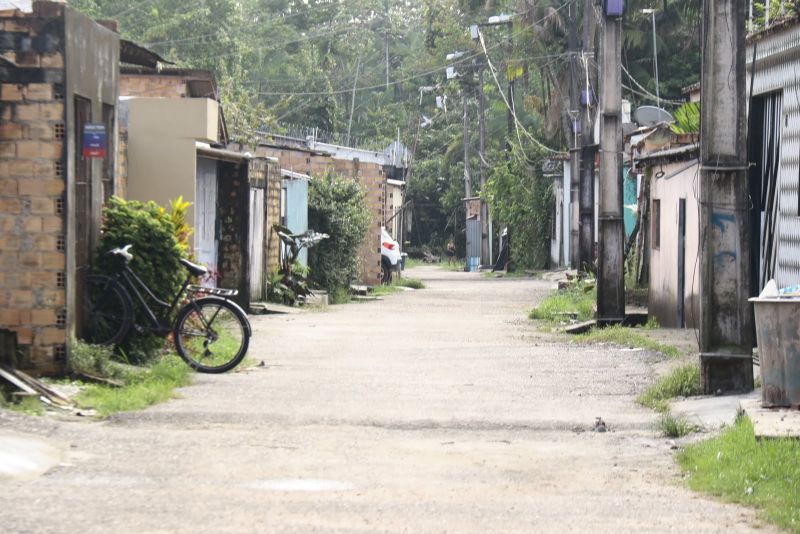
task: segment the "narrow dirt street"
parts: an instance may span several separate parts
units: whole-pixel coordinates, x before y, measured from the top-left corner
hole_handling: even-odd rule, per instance
[[[267,366],[221,376],[200,376],[181,398],[138,413],[118,415],[105,422],[26,417],[0,411],[0,431],[38,437],[61,453],[55,468],[31,480],[0,480],[0,527],[5,532],[639,532],[767,532],[750,511],[704,499],[683,488],[668,442],[653,430],[656,415],[634,404],[634,398],[652,378],[653,355],[643,352],[556,343],[529,323],[524,312],[551,289],[549,283],[535,280],[499,279],[422,267],[414,272],[429,288],[314,313],[255,317],[251,356]],[[596,416],[607,421],[609,432],[592,432]]]

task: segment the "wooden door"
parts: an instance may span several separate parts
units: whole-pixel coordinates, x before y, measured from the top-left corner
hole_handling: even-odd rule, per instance
[[[250,244],[249,248],[250,268],[250,297],[251,301],[256,301],[264,298],[264,282],[265,278],[264,267],[264,258],[265,250],[264,246],[265,224],[265,190],[262,188],[250,188]]]
[[[198,260],[202,264],[207,265],[212,272],[216,272],[217,268],[218,235],[217,212],[217,161],[206,158],[197,158],[195,217],[195,248]],[[213,287],[217,284],[213,278],[209,277],[203,284]]]

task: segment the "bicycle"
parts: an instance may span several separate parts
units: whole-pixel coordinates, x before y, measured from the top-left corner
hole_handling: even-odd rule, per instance
[[[133,328],[142,333],[147,332],[165,337],[172,333],[178,355],[193,369],[206,373],[222,373],[234,368],[246,356],[252,331],[246,313],[230,298],[238,294],[236,290],[209,288],[190,284],[192,278],[208,274],[208,269],[184,259],[179,261],[188,271],[185,281],[170,303],[160,300],[128,265],[134,256],[129,252],[131,245],[108,251],[123,260],[121,269],[112,276],[88,275],[85,282],[84,317],[86,321],[84,339],[88,342],[101,345],[119,345]],[[134,301],[130,294],[136,296],[136,301],[149,323],[144,326],[136,325],[134,314]],[[174,322],[169,319],[183,298],[187,302],[176,312]],[[148,299],[160,308],[157,314],[148,304]],[[147,300],[140,289],[148,296]]]

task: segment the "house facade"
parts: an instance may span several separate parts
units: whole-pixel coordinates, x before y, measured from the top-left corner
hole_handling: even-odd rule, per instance
[[[0,327],[14,332],[23,353],[21,366],[42,374],[57,374],[64,370],[71,340],[80,335],[82,320],[82,281],[90,266],[94,246],[99,235],[101,203],[115,192],[117,103],[119,84],[120,37],[114,30],[95,22],[60,2],[34,2],[28,11],[9,9],[0,11],[0,228]],[[84,137],[91,131],[97,134],[91,151]]]
[[[656,318],[659,324],[666,327],[689,328],[699,328],[699,291],[700,281],[698,256],[699,250],[699,205],[697,191],[699,175],[698,144],[692,144],[657,151],[638,157],[636,161],[647,182],[644,197],[639,205],[645,212],[644,224],[641,230],[645,235],[643,250],[649,251],[645,267],[649,270],[648,309],[649,315]]]
[[[324,174],[329,171],[359,181],[365,193],[365,199],[370,215],[371,222],[359,252],[359,283],[365,285],[377,285],[381,283],[381,253],[380,230],[394,213],[390,214],[386,207],[393,206],[397,203],[402,206],[404,188],[389,184],[389,180],[400,181],[387,176],[397,176],[392,160],[386,153],[359,149],[317,142],[312,139],[305,140],[278,135],[263,135],[256,151],[256,155],[276,158],[280,163],[281,168],[287,171],[311,176]],[[391,203],[387,202],[387,187],[393,187]]]

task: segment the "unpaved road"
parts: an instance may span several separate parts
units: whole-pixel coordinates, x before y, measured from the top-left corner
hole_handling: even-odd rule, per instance
[[[655,416],[632,401],[652,377],[652,354],[563,344],[535,331],[523,312],[550,289],[543,281],[499,279],[422,267],[413,274],[426,280],[429,289],[393,295],[382,301],[348,305],[325,312],[254,318],[253,358],[266,360],[267,367],[221,376],[202,376],[176,400],[139,413],[119,415],[105,422],[24,417],[0,411],[0,431],[35,437],[62,451],[55,468],[31,480],[0,480],[0,528],[4,532],[701,532],[748,532],[759,527],[750,511],[704,499],[683,488],[668,442],[653,431]],[[609,423],[609,433],[590,431],[597,415]]]

